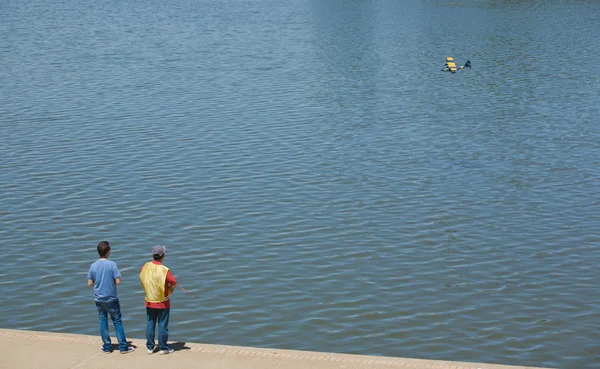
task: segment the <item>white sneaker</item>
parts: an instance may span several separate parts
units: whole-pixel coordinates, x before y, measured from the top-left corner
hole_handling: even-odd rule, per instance
[[[174,352],[174,349],[170,348],[166,350],[160,350],[159,353],[160,355],[164,355],[169,354]]]
[[[147,349],[147,353],[149,354],[153,354],[154,352],[154,348],[150,349]]]
[[[119,352],[122,354],[125,354],[133,352],[135,349],[136,348],[130,346],[124,351]]]

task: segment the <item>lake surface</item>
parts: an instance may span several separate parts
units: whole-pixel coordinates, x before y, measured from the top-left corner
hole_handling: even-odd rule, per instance
[[[169,338],[176,341],[579,369],[600,367],[600,296],[597,271],[600,260],[600,1],[563,1],[294,0],[52,1],[27,0],[0,2],[0,207],[2,327],[98,335],[97,318],[85,277],[99,240],[109,240],[123,279],[119,291],[128,337],[143,338],[145,313],[138,272],[156,243],[169,246],[165,261],[185,289],[198,298],[178,292],[173,298]],[[459,65],[470,59],[474,68],[453,74],[440,72],[446,56],[453,56]]]

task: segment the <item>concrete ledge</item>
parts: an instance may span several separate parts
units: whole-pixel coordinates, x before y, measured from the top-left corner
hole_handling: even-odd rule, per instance
[[[0,369],[30,369],[34,368],[53,369],[98,369],[102,368],[129,369],[183,369],[187,368],[222,369],[374,369],[394,368],[415,369],[542,369],[544,368],[523,367],[489,364],[411,359],[316,352],[213,345],[182,342],[169,342],[170,346],[176,350],[172,355],[146,354],[145,341],[137,339],[127,340],[138,349],[131,354],[121,355],[114,344],[115,350],[109,355],[100,352],[101,341],[99,336],[92,336],[56,333],[0,329]]]

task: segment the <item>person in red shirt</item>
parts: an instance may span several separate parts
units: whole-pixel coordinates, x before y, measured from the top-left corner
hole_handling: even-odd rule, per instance
[[[152,248],[153,260],[145,264],[142,268],[140,274],[140,280],[145,292],[146,319],[147,323],[146,327],[147,349],[148,354],[154,353],[155,349],[155,329],[158,322],[158,344],[159,354],[168,354],[175,351],[167,346],[168,337],[168,326],[170,310],[170,296],[176,288],[177,282],[170,270],[162,264],[166,251],[166,246],[158,245]]]

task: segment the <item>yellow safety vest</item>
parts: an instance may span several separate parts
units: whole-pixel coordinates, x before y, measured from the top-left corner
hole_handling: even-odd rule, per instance
[[[148,261],[143,267],[140,274],[140,280],[145,292],[145,301],[152,303],[158,303],[163,302],[169,299],[169,295],[165,297],[165,284],[166,278],[169,268],[163,265],[158,265]]]

